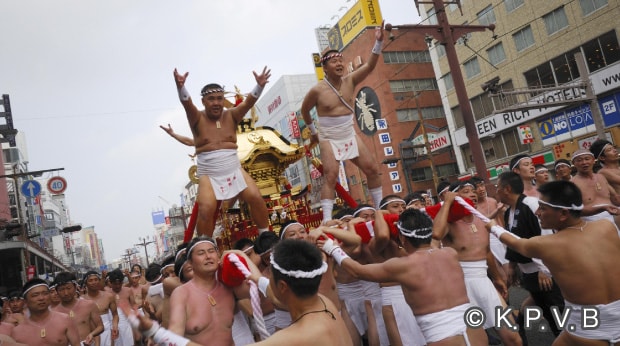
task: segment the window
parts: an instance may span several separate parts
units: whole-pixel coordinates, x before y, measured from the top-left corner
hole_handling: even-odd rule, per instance
[[[423,90],[437,90],[437,83],[435,79],[411,79],[409,80],[400,80],[390,81],[390,88],[393,93],[403,92],[407,92]]]
[[[433,173],[430,167],[420,167],[422,168],[411,169],[411,181],[424,181],[433,179]],[[444,177],[458,175],[459,173],[458,166],[455,162],[450,164],[442,165],[435,166],[436,172],[438,177]]]
[[[582,47],[588,68],[590,72],[593,72],[620,60],[620,54],[618,41],[614,30],[584,44]]]
[[[384,63],[389,64],[415,63],[427,63],[431,62],[430,54],[428,50],[424,51],[407,51],[389,52],[385,52],[381,55],[383,55]]]
[[[435,45],[437,52],[438,58],[440,58],[446,55],[446,53],[445,46],[442,44],[435,44]]]
[[[511,12],[517,8],[524,4],[524,0],[504,0],[505,7],[507,12]]]
[[[454,89],[454,83],[450,72],[442,76],[442,81],[443,80],[445,84],[446,90],[450,90]]]
[[[519,52],[533,45],[535,41],[533,35],[530,25],[513,34],[513,39],[515,43],[516,48]]]
[[[414,121],[418,121],[419,119],[418,112],[416,108],[409,108],[405,109],[399,109],[396,111],[398,122]],[[445,118],[442,107],[438,106],[439,107],[426,107],[420,108],[422,115],[423,119],[436,119]]]
[[[607,5],[609,1],[605,0],[580,0],[580,5],[584,16],[586,16],[595,11]]]
[[[490,5],[477,14],[478,22],[479,20],[480,25],[487,25],[496,23],[496,18],[493,9],[494,8]]]
[[[484,118],[493,113],[495,109],[494,108],[493,101],[487,92],[484,93],[470,99],[471,106],[472,110],[475,120],[479,120]]]
[[[463,64],[465,70],[466,76],[469,79],[481,73],[479,62],[477,57],[474,57]]]
[[[481,139],[481,144],[486,161],[490,164],[499,163],[508,157],[506,156],[521,153],[527,153],[530,147],[526,144],[521,144],[518,133],[516,128],[510,130],[506,131],[491,138],[489,137]],[[464,156],[469,159],[466,162],[467,168],[474,168],[473,158],[469,144],[461,146]]]
[[[489,57],[489,62],[490,60],[491,64],[495,66],[505,60],[506,60],[505,50],[504,52],[503,44],[500,41],[500,43],[492,47],[487,50],[487,53]]]
[[[464,126],[464,122],[462,114],[460,108],[461,107],[457,105],[457,106],[451,109],[451,112],[453,116],[455,123],[456,128],[460,128]]]
[[[568,26],[568,20],[563,6],[543,16],[543,20],[545,24],[547,32],[550,35]]]
[[[433,6],[432,8],[428,10],[426,14],[427,14],[428,24],[430,25],[434,25],[438,24],[438,20],[436,14],[435,8]]]

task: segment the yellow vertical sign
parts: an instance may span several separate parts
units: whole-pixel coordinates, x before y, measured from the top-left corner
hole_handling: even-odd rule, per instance
[[[317,53],[313,53],[312,55],[315,69],[315,73],[318,81],[319,80],[320,81],[324,79],[324,71],[321,62],[321,58],[319,54]]]

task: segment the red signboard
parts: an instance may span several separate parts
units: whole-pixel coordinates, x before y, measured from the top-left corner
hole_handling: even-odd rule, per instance
[[[31,265],[27,267],[27,280],[30,280],[34,278],[36,269],[34,265]]]

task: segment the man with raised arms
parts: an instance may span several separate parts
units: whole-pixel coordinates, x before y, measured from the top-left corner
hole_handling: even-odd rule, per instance
[[[224,88],[217,84],[208,84],[201,90],[202,102],[205,110],[199,110],[193,103],[185,84],[188,73],[180,74],[174,69],[174,77],[180,100],[185,110],[192,133],[196,150],[199,181],[199,191],[198,195],[199,213],[197,224],[198,234],[212,236],[215,225],[214,215],[216,210],[217,202],[237,197],[249,204],[252,218],[261,232],[268,230],[269,225],[268,212],[260,191],[252,178],[241,166],[237,153],[236,132],[237,126],[244,116],[254,105],[270,77],[270,71],[265,67],[261,74],[254,73],[257,84],[250,94],[236,107],[224,110]]]
[[[620,275],[620,238],[614,225],[606,220],[585,221],[579,216],[584,207],[580,190],[573,182],[553,181],[538,188],[541,196],[536,214],[542,227],[557,230],[554,234],[524,239],[515,236],[491,222],[487,226],[493,234],[509,247],[523,255],[532,258],[540,258],[551,272],[564,297],[566,306],[565,314],[570,312],[564,325],[565,329],[555,340],[554,345],[602,346],[620,342]],[[582,311],[586,307],[598,309],[598,327],[583,329]]]
[[[49,285],[43,280],[36,278],[27,282],[24,286],[22,292],[25,299],[29,314],[20,325],[13,328],[11,336],[15,341],[29,345],[60,345],[64,346],[68,345],[77,346],[81,345],[77,329],[69,316],[49,309],[50,301]]]
[[[319,145],[325,180],[321,188],[321,205],[323,213],[323,221],[331,220],[335,194],[335,190],[339,169],[339,161],[350,160],[363,171],[367,178],[369,190],[375,206],[378,206],[382,196],[381,178],[378,164],[372,153],[355,133],[353,126],[355,94],[355,89],[375,68],[381,52],[383,37],[383,24],[376,28],[375,37],[376,41],[367,62],[363,64],[354,71],[346,75],[346,65],[340,52],[336,50],[329,50],[323,54],[321,61],[326,77],[309,90],[303,101],[301,108],[301,113],[311,132],[311,142]],[[317,129],[310,114],[311,108],[316,108],[316,112],[319,117],[320,125]]]
[[[400,241],[408,254],[403,257],[395,257],[381,263],[363,265],[353,260],[329,239],[323,246],[323,250],[332,255],[339,264],[355,277],[378,282],[400,282],[407,303],[414,314],[428,345],[487,345],[487,339],[483,329],[467,329],[464,320],[465,312],[470,306],[465,287],[463,273],[460,267],[456,251],[449,247],[434,249],[430,247],[433,223],[429,216],[423,212],[415,209],[408,209],[401,214],[398,225]]]
[[[62,272],[56,275],[53,283],[59,296],[60,303],[51,310],[67,314],[73,322],[77,330],[80,340],[89,345],[93,342],[95,337],[101,334],[104,330],[103,323],[96,305],[93,301],[78,298],[76,294],[77,288],[77,279],[74,273]]]

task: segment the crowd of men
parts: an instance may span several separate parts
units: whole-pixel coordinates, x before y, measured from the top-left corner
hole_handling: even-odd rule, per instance
[[[321,60],[326,77],[307,93],[301,112],[310,129],[312,141],[320,145],[326,182],[321,188],[322,225],[313,229],[290,219],[276,233],[269,229],[268,212],[256,184],[239,164],[236,154],[236,127],[258,98],[271,74],[267,68],[255,76],[257,87],[233,108],[224,109],[224,87],[208,83],[201,91],[203,110],[196,108],[185,86],[188,74],[173,73],[179,97],[194,136],[182,142],[196,147],[199,181],[197,237],[177,249],[175,256],[144,270],[138,266],[129,271],[87,272],[80,283],[73,273],[57,273],[52,284],[40,279],[29,280],[20,291],[12,292],[3,307],[0,343],[32,345],[251,345],[488,345],[490,335],[497,335],[504,345],[527,345],[526,330],[532,306],[538,307],[558,345],[607,345],[620,341],[620,237],[618,231],[620,196],[620,170],[618,150],[607,140],[596,140],[589,150],[577,150],[569,160],[559,160],[554,164],[555,180],[551,181],[546,167],[535,165],[527,154],[513,157],[509,170],[498,177],[494,199],[488,195],[485,179],[439,183],[437,202],[419,192],[402,198],[396,195],[382,196],[377,162],[352,130],[354,88],[373,70],[382,48],[383,26],[376,29],[376,42],[367,61],[347,75],[342,55],[336,51],[325,52]],[[249,204],[253,220],[261,232],[256,239],[241,239],[232,250],[222,253],[212,238],[218,202],[239,198]],[[372,201],[353,210],[334,205],[334,190],[339,160],[351,160],[367,175]],[[509,287],[518,284],[530,294],[520,307],[509,308]],[[320,124],[316,127],[309,113],[315,107]],[[471,311],[484,315],[486,319],[471,318]],[[170,126],[164,130],[178,139]],[[498,321],[497,311],[508,311]],[[603,166],[595,173],[595,162]],[[595,308],[596,316],[585,314]],[[240,282],[230,279],[241,274]],[[595,319],[595,327],[585,325]],[[484,332],[494,327],[496,334]]]

